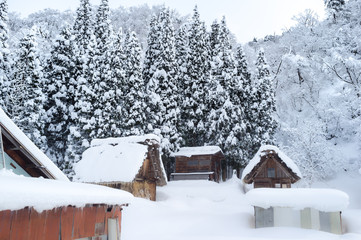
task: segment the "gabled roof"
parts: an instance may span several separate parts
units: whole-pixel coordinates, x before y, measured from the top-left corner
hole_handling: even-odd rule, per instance
[[[44,177],[48,177],[48,178],[66,181],[69,181],[65,174],[41,151],[16,125],[5,113],[0,107],[0,125],[2,132],[3,137],[13,144],[16,148],[12,151],[15,151],[20,154],[27,162],[32,167],[39,169],[43,173]]]
[[[199,155],[211,155],[215,154],[219,152],[223,153],[220,147],[218,146],[202,146],[198,147],[184,147],[180,148],[178,152],[174,153],[171,154],[172,157],[183,156],[189,157]]]
[[[265,159],[263,156],[265,156],[268,154],[276,154],[278,157],[275,159],[282,165],[290,171],[288,172],[293,173],[293,174],[296,179],[298,179],[302,178],[302,175],[299,169],[292,159],[291,159],[281,151],[276,146],[270,145],[264,145],[260,147],[260,148],[253,158],[248,164],[244,170],[242,174],[242,178],[243,180],[251,178],[254,174],[255,173],[257,168],[261,166]]]
[[[78,181],[99,183],[100,182],[110,182],[115,181],[130,182],[134,180],[143,164],[148,152],[148,144],[159,144],[159,137],[152,134],[141,136],[134,136],[119,138],[95,139],[91,142],[91,146],[83,153],[82,158],[74,167],[75,173],[74,180]],[[166,176],[161,160],[160,162],[164,177]]]

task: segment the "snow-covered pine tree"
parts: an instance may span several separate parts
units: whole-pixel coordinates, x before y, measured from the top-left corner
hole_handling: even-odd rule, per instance
[[[183,99],[183,103],[181,107],[181,130],[186,146],[200,146],[204,145],[206,137],[205,125],[206,113],[206,91],[209,75],[209,58],[210,60],[209,51],[210,49],[209,44],[209,40],[205,31],[204,24],[201,22],[197,7],[195,7],[189,30],[189,53],[187,63],[187,72],[182,83],[184,86]]]
[[[148,85],[149,82],[155,71],[154,64],[154,62],[160,50],[160,46],[159,41],[160,37],[159,35],[160,33],[158,20],[157,16],[153,16],[151,19],[150,24],[150,29],[147,38],[147,49],[145,53],[145,56],[143,66],[143,78],[146,85]]]
[[[42,91],[44,82],[42,71],[37,51],[37,44],[35,40],[35,30],[31,29],[20,41],[18,51],[16,55],[15,65],[10,88],[12,89],[9,98],[9,103],[12,107],[7,109],[11,117],[14,121],[35,144],[43,150],[46,150],[46,141],[43,132],[44,123],[43,122],[44,111],[43,107],[45,96]]]
[[[229,32],[224,16],[220,24],[214,22],[211,35],[211,45],[213,45],[211,67],[211,86],[208,98],[210,100],[207,108],[211,110],[209,121],[207,124],[207,131],[209,135],[208,144],[217,145],[221,147],[230,163],[236,168],[240,168],[244,149],[242,145],[244,141],[245,131],[245,126],[243,122],[244,115],[239,102],[238,94],[240,91],[240,82],[236,75],[236,69],[235,62],[229,38]]]
[[[68,157],[66,155],[66,151],[68,144],[68,137],[70,133],[70,127],[75,125],[74,119],[71,115],[74,108],[74,90],[76,87],[76,82],[74,78],[76,75],[76,64],[74,40],[69,27],[65,27],[54,41],[51,52],[51,55],[47,63],[46,69],[46,90],[47,100],[43,107],[47,113],[47,120],[45,124],[45,133],[47,137],[48,145],[47,154],[49,154],[58,167],[67,174],[71,168]]]
[[[10,81],[9,76],[11,67],[9,54],[8,37],[8,9],[7,0],[2,0],[0,3],[0,107],[7,113],[7,101]]]
[[[149,65],[151,71],[148,71],[150,78],[147,84],[147,91],[146,89],[148,120],[150,125],[150,129],[153,129],[153,132],[161,136],[162,140],[161,144],[163,153],[163,161],[167,169],[170,167],[169,160],[170,153],[176,151],[179,146],[180,138],[177,130],[178,100],[178,91],[177,87],[178,75],[178,69],[175,57],[175,42],[173,25],[172,24],[169,9],[163,9],[158,16],[157,21],[152,21],[158,23],[151,27],[158,32],[149,35],[150,37],[155,36],[159,36],[153,44],[153,49],[159,49],[150,55],[151,51],[147,51],[147,56],[152,56],[151,60],[146,65],[153,61],[153,65]],[[151,42],[152,38],[148,40]]]
[[[94,67],[92,78],[92,84],[94,92],[93,104],[95,121],[96,121],[94,129],[90,136],[92,138],[104,138],[113,136],[112,128],[115,129],[115,117],[117,104],[115,101],[115,83],[112,72],[111,63],[111,47],[113,38],[111,38],[112,30],[110,25],[108,0],[102,0],[97,12],[96,17],[94,34],[97,41],[93,59]]]
[[[75,36],[75,40],[78,46],[78,50],[81,56],[87,53],[89,43],[90,43],[93,33],[93,27],[94,25],[92,17],[92,9],[89,0],[80,0],[80,5],[76,12],[76,17],[73,28],[73,33]]]
[[[327,8],[329,12],[330,16],[332,16],[334,22],[335,22],[339,13],[344,9],[345,5],[345,0],[324,0],[325,5]]]
[[[123,129],[124,125],[123,120],[123,110],[125,96],[126,82],[125,64],[126,60],[125,49],[125,43],[122,29],[119,29],[118,33],[111,38],[113,38],[110,59],[111,57],[112,80],[113,78],[114,84],[113,88],[115,95],[113,101],[116,105],[114,106],[113,123],[111,127],[111,132],[112,130],[114,136],[123,136]]]
[[[231,98],[233,100],[234,104],[238,105],[242,112],[243,120],[242,118],[243,127],[240,123],[240,126],[235,126],[235,131],[240,132],[243,136],[240,149],[243,149],[243,154],[240,154],[241,158],[240,164],[243,166],[249,162],[254,155],[258,149],[254,149],[252,146],[253,139],[252,138],[254,132],[253,127],[253,122],[256,120],[252,117],[256,115],[252,111],[251,107],[253,103],[254,99],[254,91],[251,79],[251,75],[248,69],[248,64],[243,49],[240,44],[237,48],[235,56],[235,62],[236,70],[235,79],[237,84],[234,87],[233,91],[230,92]]]
[[[271,78],[270,73],[269,67],[266,61],[265,56],[264,50],[261,48],[258,53],[256,62],[257,74],[255,77],[255,89],[256,87],[255,96],[255,101],[252,107],[257,109],[253,109],[256,111],[256,118],[254,118],[255,126],[255,132],[256,136],[254,136],[255,141],[254,147],[257,148],[262,144],[274,144],[274,134],[277,127],[277,123],[275,119],[275,114],[276,110],[275,105],[275,99],[273,82]]]
[[[220,30],[220,26],[217,20],[214,20],[214,21],[211,26],[210,39],[210,43],[211,55],[212,57],[218,54],[217,50],[216,49],[220,46],[218,46],[220,42],[219,41]]]
[[[144,92],[145,88],[144,82],[142,77],[141,58],[142,50],[139,42],[134,31],[130,33],[127,33],[125,43],[125,59],[124,63],[125,77],[125,83],[122,89],[124,92],[124,97],[122,102],[123,106],[122,112],[123,116],[122,123],[123,121],[122,136],[135,135],[140,135],[144,134],[144,127],[146,121],[144,109],[146,109],[145,98]]]
[[[94,75],[95,66],[94,61],[94,54],[96,45],[96,41],[94,33],[91,7],[88,0],[81,0],[80,5],[76,13],[76,18],[72,33],[74,37],[76,48],[75,57],[76,67],[76,74],[73,76],[76,82],[74,90],[74,107],[71,111],[71,116],[75,124],[69,127],[70,133],[68,136],[68,147],[66,151],[66,158],[72,168],[73,163],[78,161],[85,148],[88,147],[91,139],[90,135],[94,134],[96,123],[93,106],[95,105],[94,100],[94,92],[92,82],[92,78]],[[68,175],[71,179],[73,173],[72,169],[70,169]]]

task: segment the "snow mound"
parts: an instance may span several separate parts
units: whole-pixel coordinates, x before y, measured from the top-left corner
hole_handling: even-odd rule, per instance
[[[137,136],[133,136],[121,138],[94,139],[91,143],[91,147],[84,152],[80,161],[74,165],[75,174],[74,178],[76,181],[87,182],[107,182],[116,181],[129,182],[133,181],[147,155],[148,150],[148,146],[140,143],[147,140],[159,142],[159,138],[155,135],[149,134],[151,135]]]
[[[250,173],[257,164],[261,161],[261,157],[265,155],[266,154],[265,150],[272,150],[276,153],[277,153],[279,157],[295,174],[301,178],[302,178],[302,175],[299,169],[292,159],[290,158],[285,154],[281,151],[280,151],[278,147],[271,145],[264,145],[260,147],[260,148],[253,158],[250,161],[244,170],[242,174],[242,178],[240,179],[244,179],[246,175]]]
[[[2,170],[0,173],[0,187],[1,191],[0,206],[0,211],[5,210],[17,210],[26,207],[32,207],[39,212],[52,209],[56,207],[67,206],[83,207],[87,204],[102,204],[117,205],[129,203],[133,200],[133,195],[124,191],[92,184],[78,183],[68,182],[56,180],[40,178],[33,178],[16,175],[7,170],[6,171]]]
[[[320,211],[331,212],[342,211],[346,209],[349,203],[349,196],[345,193],[339,190],[331,189],[319,189],[303,188],[291,189],[293,188],[286,189],[264,188],[258,188],[249,191],[246,196],[250,204],[254,206],[261,207],[266,209],[273,206],[276,207],[288,207],[293,208],[297,210],[301,210],[305,208],[312,208],[316,209]]]
[[[201,146],[199,147],[184,147],[180,148],[178,152],[174,153],[171,154],[172,157],[180,156],[184,156],[189,157],[196,155],[203,155],[214,154],[218,152],[222,152],[221,148],[217,146]]]
[[[0,123],[22,146],[26,151],[32,155],[35,159],[39,161],[40,164],[52,174],[55,179],[65,181],[69,181],[69,180],[66,176],[48,157],[29,139],[16,125],[6,114],[0,107]]]

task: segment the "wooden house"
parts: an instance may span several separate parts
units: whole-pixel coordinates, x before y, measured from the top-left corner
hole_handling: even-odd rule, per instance
[[[7,170],[0,171],[0,186],[1,190],[0,209],[0,239],[13,240],[17,239],[56,240],[101,239],[108,239],[119,240],[121,231],[122,208],[134,198],[130,193],[123,191],[96,185],[70,182],[40,178],[18,176]]]
[[[338,234],[342,234],[342,223],[341,212],[347,208],[349,200],[348,195],[338,190],[330,189],[301,189],[303,188],[285,189],[260,188],[251,190],[245,195],[249,203],[254,206],[255,224],[255,228],[270,227],[294,227],[318,230]]]
[[[0,121],[1,139],[0,146],[0,187],[1,191],[0,206],[0,239],[8,240],[23,239],[51,240],[100,239],[111,239],[118,240],[120,236],[121,224],[121,210],[133,197],[127,192],[94,185],[77,183],[72,183],[55,165],[46,155],[39,150],[9,118],[0,108]]]
[[[162,186],[167,184],[166,175],[160,156],[159,149],[159,139],[156,135],[151,134],[142,136],[133,136],[121,138],[96,139],[91,142],[91,146],[83,153],[82,158],[74,167],[75,173],[74,180],[89,183],[94,183],[127,191],[138,197],[149,199],[155,201],[156,199],[156,186]]]
[[[207,179],[212,181],[219,182],[222,178],[222,171],[226,171],[222,167],[222,163],[225,159],[222,150],[217,146],[204,146],[200,147],[186,147],[180,148],[178,152],[172,154],[171,156],[175,158],[175,172],[171,174],[171,180],[184,180]]]
[[[249,163],[244,170],[242,174],[243,183],[250,184],[254,183],[254,188],[290,188],[292,184],[298,181],[302,177],[301,173],[295,163],[275,146],[267,145],[261,147],[254,157]]]

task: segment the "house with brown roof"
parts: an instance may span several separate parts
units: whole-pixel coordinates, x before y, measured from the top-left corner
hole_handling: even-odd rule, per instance
[[[296,182],[301,179],[302,175],[299,169],[295,163],[287,156],[275,146],[269,145],[261,146],[259,150],[254,157],[248,164],[244,170],[242,174],[242,179],[244,183],[249,184],[254,184],[254,188],[290,188],[292,184]]]

